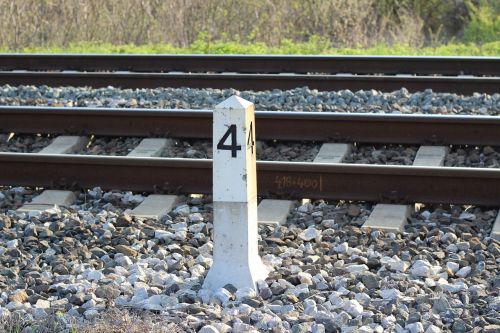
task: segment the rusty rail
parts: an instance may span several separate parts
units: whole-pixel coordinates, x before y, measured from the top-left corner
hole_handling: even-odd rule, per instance
[[[486,116],[413,115],[392,114],[307,112],[284,112],[256,111],[256,128],[258,140],[278,139],[283,140],[300,140],[381,143],[428,144],[459,144],[498,145],[500,141],[500,117]],[[190,138],[212,138],[212,111],[208,110],[112,109],[108,108],[64,108],[42,107],[22,107],[0,106],[0,132],[41,133],[118,136],[164,136]]]
[[[327,56],[267,55],[151,55],[123,54],[119,55],[103,54],[0,54],[0,70],[56,71],[65,70],[88,71],[115,71],[160,72],[178,71],[187,72],[228,72],[251,73],[322,73],[389,74],[444,75],[477,75],[496,76],[500,75],[500,57],[425,57],[403,56],[349,56],[339,55]]]
[[[415,202],[488,205],[500,205],[500,170],[489,169],[360,165],[272,162],[257,162],[259,194],[268,196],[284,196],[294,198],[365,200],[369,201],[407,203]],[[68,155],[52,155],[9,153],[0,153],[0,185],[88,188],[99,185],[105,189],[123,188],[125,183],[128,190],[152,192],[212,193],[212,160],[150,158]]]
[[[217,88],[221,89],[232,88],[242,90],[252,90],[257,91],[277,89],[292,89],[306,86],[310,88],[325,91],[331,91],[349,89],[354,91],[374,89],[387,92],[398,90],[404,87],[413,92],[431,89],[437,92],[452,92],[460,94],[471,94],[475,92],[494,94],[499,92],[500,77],[490,77],[430,76],[344,75],[273,74],[221,74],[199,73],[164,73],[124,72],[68,72],[0,71],[0,85],[38,85],[61,86],[90,86],[96,88],[111,86],[123,88],[151,88],[166,87]]]

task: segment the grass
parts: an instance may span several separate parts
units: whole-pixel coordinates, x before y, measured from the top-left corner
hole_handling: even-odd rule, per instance
[[[198,40],[187,47],[183,48],[174,47],[168,44],[158,44],[136,45],[132,44],[118,45],[106,43],[95,43],[85,42],[71,44],[67,47],[31,47],[22,49],[21,53],[89,53],[112,54],[297,54],[352,55],[386,55],[429,56],[500,56],[500,41],[489,42],[481,45],[470,43],[452,43],[435,47],[416,48],[406,45],[395,45],[391,46],[381,45],[369,48],[330,48],[327,42],[319,38],[313,38],[307,42],[293,42],[287,39],[277,47],[271,47],[262,43],[246,44],[235,42],[227,42],[217,41],[213,42]],[[0,52],[8,53],[13,51],[0,47]]]
[[[40,319],[28,319],[20,315],[12,314],[9,317],[0,319],[0,332],[5,333],[106,333],[178,333],[185,332],[179,326],[158,315],[143,311],[139,312],[132,312],[125,309],[111,308],[99,314],[96,318],[84,322],[80,322],[75,319],[67,325],[63,322],[61,313],[52,313]]]

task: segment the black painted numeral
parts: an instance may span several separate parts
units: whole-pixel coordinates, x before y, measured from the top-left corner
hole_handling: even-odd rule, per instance
[[[236,124],[231,124],[228,129],[220,140],[217,145],[217,149],[224,150],[230,150],[231,152],[231,156],[234,158],[238,157],[237,156],[237,151],[241,149],[241,145],[237,145],[236,140]],[[231,134],[231,144],[226,146],[225,142],[228,138]]]

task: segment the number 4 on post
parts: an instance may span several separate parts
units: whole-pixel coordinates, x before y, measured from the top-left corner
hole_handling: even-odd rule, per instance
[[[231,124],[225,133],[220,140],[217,145],[217,149],[224,150],[230,150],[233,158],[237,158],[237,151],[241,149],[241,145],[237,145],[236,126],[235,124]],[[231,134],[231,145],[226,145],[225,142],[228,138]]]

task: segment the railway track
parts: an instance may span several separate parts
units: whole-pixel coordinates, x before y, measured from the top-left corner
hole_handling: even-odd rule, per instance
[[[36,55],[21,54],[0,54],[0,84],[21,85],[82,86],[102,87],[111,86],[126,88],[185,87],[202,88],[227,88],[255,90],[289,89],[306,86],[312,89],[329,90],[351,89],[349,90],[374,89],[385,91],[393,91],[404,87],[411,91],[422,91],[429,88],[439,92],[453,92],[461,94],[471,94],[475,92],[497,93],[500,82],[500,59],[496,57],[398,57],[336,56],[226,56],[204,55]]]
[[[314,141],[323,146],[312,162],[257,162],[258,188],[263,199],[258,206],[258,251],[271,272],[255,291],[228,285],[212,293],[202,287],[213,261],[214,206],[212,200],[212,160],[132,156],[97,156],[48,153],[0,153],[0,289],[5,296],[0,303],[0,317],[21,311],[45,318],[56,308],[59,314],[46,320],[56,322],[69,315],[90,320],[109,306],[161,312],[168,324],[193,332],[212,324],[233,331],[265,330],[334,332],[362,327],[364,331],[379,332],[400,327],[409,331],[471,331],[477,326],[488,332],[498,331],[500,239],[500,169],[417,166],[418,152],[412,166],[366,165],[331,162],[336,157],[340,161],[351,143],[403,143],[439,149],[451,145],[497,145],[500,140],[500,117],[488,116],[450,116],[276,112],[256,112],[256,140],[293,140]],[[137,136],[155,140],[170,137],[209,140],[212,136],[212,110],[111,109],[30,107],[0,107],[0,132],[20,134],[52,133],[56,140],[70,135],[84,145],[91,136]],[[152,192],[176,194],[161,197],[161,214],[141,211],[145,203],[156,200]],[[68,189],[59,208],[43,200],[60,194],[36,188]],[[277,197],[281,199],[323,199],[298,205],[296,200],[268,200]],[[280,218],[261,213],[278,206]],[[341,154],[326,150],[334,146],[345,149]],[[464,207],[453,203],[483,205],[479,207]],[[144,147],[135,152],[155,154]]]
[[[414,202],[500,205],[500,169],[368,165],[280,162],[258,162],[259,194],[279,197],[337,199],[397,202]],[[257,140],[303,140],[324,142],[433,144],[448,145],[494,145],[500,142],[500,118],[485,116],[445,116],[312,113],[282,112],[256,112]],[[211,160],[30,154],[0,153],[0,183],[6,185],[66,186],[116,188],[146,192],[163,191],[190,193],[211,193]],[[152,110],[20,107],[0,107],[1,130],[5,132],[28,133],[47,133],[81,135],[204,138],[211,138],[211,110]]]

